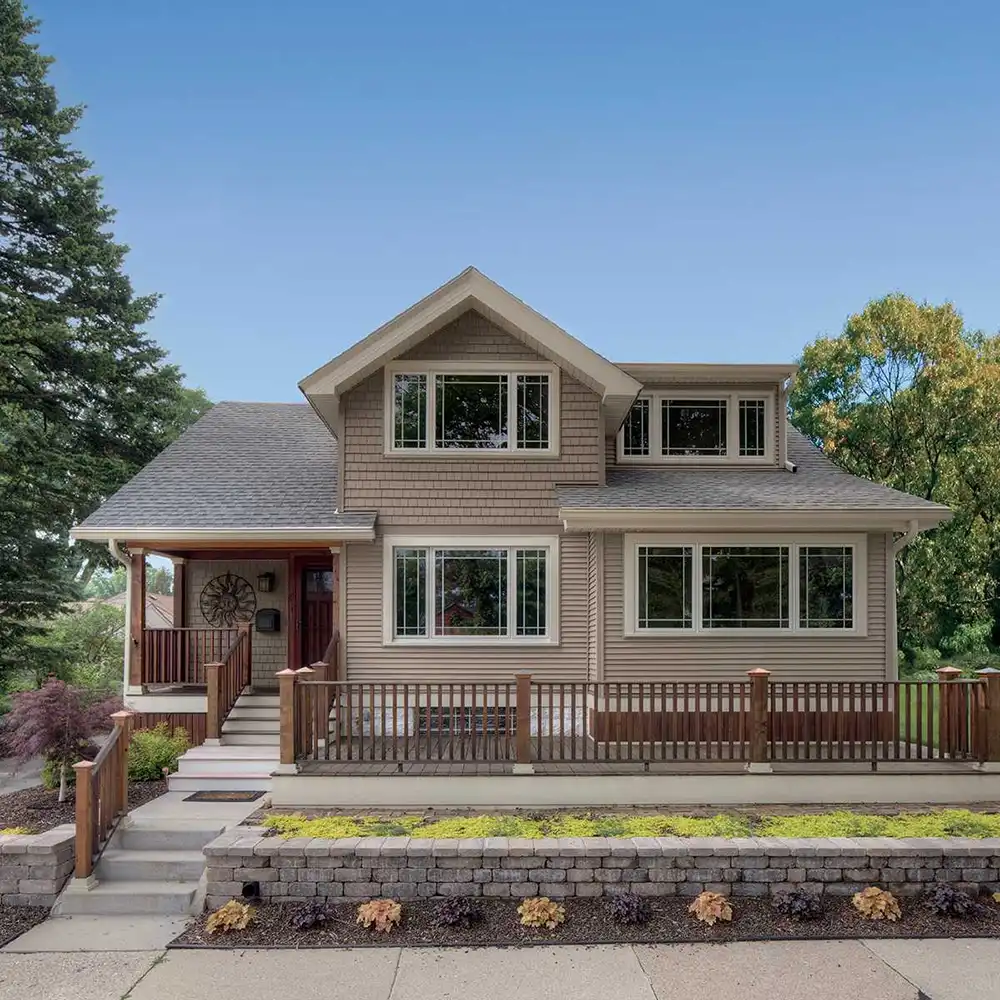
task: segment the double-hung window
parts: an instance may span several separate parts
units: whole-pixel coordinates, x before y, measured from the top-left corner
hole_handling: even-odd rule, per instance
[[[453,363],[433,365],[400,363],[386,367],[387,429],[388,452],[400,454],[475,452],[481,454],[554,454],[557,450],[558,370],[549,365],[526,365],[511,369],[488,365]]]
[[[811,540],[730,538],[693,540],[665,536],[627,535],[625,542],[625,632],[631,636],[663,632],[700,633],[757,630],[794,633],[822,630],[863,635],[865,626],[864,580],[866,571],[865,538],[857,536]]]
[[[499,642],[530,643],[555,641],[557,539],[546,537],[512,543],[507,539],[433,540],[387,538],[385,544],[384,641]]]
[[[769,462],[773,460],[774,417],[774,394],[745,392],[715,393],[709,390],[687,391],[676,390],[644,394],[637,399],[628,413],[618,434],[618,461],[623,462]]]

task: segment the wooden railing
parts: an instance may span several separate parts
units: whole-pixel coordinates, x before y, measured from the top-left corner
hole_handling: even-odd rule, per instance
[[[247,623],[238,628],[236,638],[218,662],[210,662],[205,665],[206,691],[206,739],[219,739],[223,724],[243,690],[251,683],[252,649],[252,627]]]
[[[461,682],[432,684],[333,681],[321,679],[325,664],[280,672],[281,761],[380,762],[506,762],[530,769],[531,764],[742,762],[752,771],[768,770],[772,763],[797,762],[939,762],[1000,761],[1000,674],[985,673],[979,680],[956,680],[957,671],[942,670],[939,681],[848,682],[771,681],[768,670],[753,669],[745,682],[538,682],[525,673],[506,683]]]
[[[205,665],[212,662],[219,662],[237,639],[239,628],[148,628],[142,631],[142,674],[141,683],[145,685],[183,684],[200,686],[206,684]]]
[[[82,761],[73,765],[76,775],[75,828],[75,873],[77,878],[86,878],[92,874],[94,863],[104,849],[121,818],[128,811],[128,772],[127,755],[131,734],[132,713],[121,711],[113,714],[114,727],[93,761]]]

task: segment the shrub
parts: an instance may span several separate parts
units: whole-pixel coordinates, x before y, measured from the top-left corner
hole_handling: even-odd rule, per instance
[[[323,902],[315,902],[296,907],[290,919],[290,926],[297,931],[306,931],[322,926],[334,916],[331,905]]]
[[[253,908],[238,900],[232,899],[210,915],[205,928],[210,935],[220,931],[226,933],[236,930],[243,930],[251,923],[255,915]]]
[[[177,770],[178,758],[189,748],[189,738],[186,730],[178,726],[171,732],[167,724],[163,722],[150,729],[137,730],[132,736],[128,754],[129,779],[135,781],[150,781],[163,779],[163,768],[171,772]]]
[[[399,925],[401,918],[401,905],[396,901],[389,899],[380,899],[363,903],[358,907],[356,922],[367,928],[373,927],[378,932],[389,933],[394,925]]]
[[[22,762],[36,755],[44,756],[58,775],[59,801],[66,801],[72,764],[88,756],[95,733],[112,728],[110,714],[122,707],[118,698],[98,697],[86,689],[72,687],[52,676],[40,689],[12,694],[12,706],[3,723],[8,743],[16,758]]]
[[[482,910],[478,903],[466,897],[451,897],[439,904],[435,910],[434,921],[437,926],[454,928],[459,927],[467,929],[474,923],[482,919]]]
[[[811,920],[818,919],[822,914],[823,910],[819,895],[800,889],[795,889],[788,892],[782,892],[775,895],[772,900],[772,905],[775,911],[794,920]]]
[[[898,901],[892,893],[876,887],[868,887],[852,896],[852,904],[864,919],[897,921],[902,916]]]
[[[565,909],[562,905],[551,900],[547,897],[534,897],[525,899],[518,907],[518,912],[521,924],[525,926],[538,927],[543,927],[547,929],[554,929],[561,923],[565,922]]]
[[[700,921],[712,926],[718,921],[731,921],[733,912],[731,904],[725,896],[711,891],[704,891],[697,896],[688,908],[690,912]]]
[[[934,886],[924,894],[923,906],[936,915],[960,918],[978,915],[984,912],[985,908],[978,903],[966,892],[959,890],[946,883]]]
[[[647,900],[631,892],[625,892],[612,897],[608,906],[609,913],[616,924],[623,925],[641,925],[647,923],[651,916],[651,909]]]

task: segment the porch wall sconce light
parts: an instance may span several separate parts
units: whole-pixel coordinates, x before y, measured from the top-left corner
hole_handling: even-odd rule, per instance
[[[258,575],[256,579],[257,587],[257,591],[261,593],[268,593],[273,591],[275,580],[275,574],[270,572],[266,572]]]

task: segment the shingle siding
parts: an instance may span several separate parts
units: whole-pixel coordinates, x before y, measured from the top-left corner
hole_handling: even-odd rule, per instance
[[[482,458],[394,457],[384,455],[384,373],[380,370],[344,396],[344,452],[342,456],[346,510],[377,510],[381,529],[410,525],[529,525],[553,527],[558,524],[555,484],[600,484],[603,458],[600,445],[600,399],[596,394],[564,373],[560,377],[560,455],[555,460]],[[409,360],[504,360],[512,363],[545,360],[479,314],[469,311],[406,355]]]
[[[728,680],[745,679],[748,669],[762,667],[771,671],[775,680],[877,680],[886,679],[886,534],[868,534],[867,562],[868,574],[867,635],[861,638],[823,634],[815,636],[755,636],[749,632],[736,635],[633,637],[624,637],[624,585],[623,534],[606,532],[605,537],[605,634],[604,671],[606,680]]]

